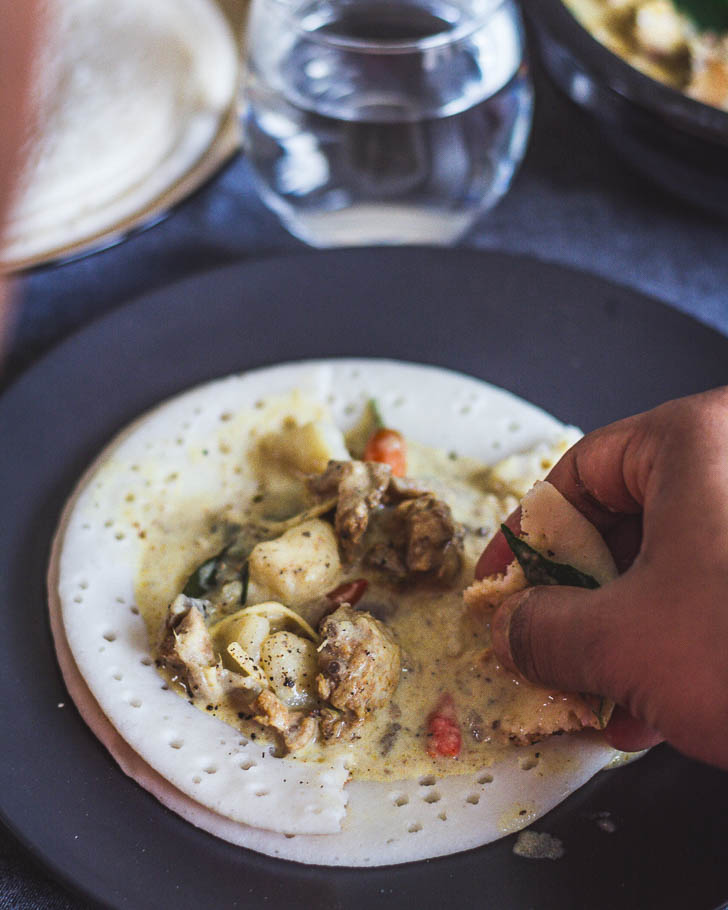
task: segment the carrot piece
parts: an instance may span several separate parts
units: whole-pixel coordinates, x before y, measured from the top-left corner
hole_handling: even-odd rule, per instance
[[[406,444],[403,436],[396,430],[384,428],[374,432],[367,442],[364,453],[364,460],[384,463],[389,465],[394,476],[403,477],[406,473]]]
[[[440,700],[434,711],[427,718],[427,733],[428,739],[427,752],[432,757],[455,757],[460,753],[462,742],[461,734],[456,715],[454,701],[450,694],[446,693]]]

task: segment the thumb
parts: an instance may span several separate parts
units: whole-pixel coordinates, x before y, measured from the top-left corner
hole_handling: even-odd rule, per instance
[[[606,588],[591,590],[562,586],[529,588],[505,600],[494,616],[491,626],[492,645],[502,665],[534,683],[568,692],[589,692],[607,696],[629,706],[629,684],[623,660],[615,660],[615,653],[628,660],[628,666],[642,666],[645,657],[625,654],[625,639],[613,640],[614,628],[624,627],[624,616],[619,622],[620,604],[628,603],[621,579],[610,583]],[[637,751],[655,745],[664,738],[655,728],[618,704],[605,731],[609,744],[624,751]],[[640,641],[640,636],[627,636],[626,641]]]
[[[491,626],[492,643],[497,657],[503,666],[522,675],[528,681],[569,692],[593,692],[614,697],[606,656],[611,614],[610,601],[603,596],[602,589],[592,590],[563,586],[543,586],[529,588],[506,599],[494,615]]]

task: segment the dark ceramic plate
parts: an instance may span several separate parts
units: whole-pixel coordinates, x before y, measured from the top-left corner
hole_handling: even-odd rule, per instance
[[[497,383],[588,429],[675,396],[728,382],[728,339],[658,303],[593,277],[523,258],[461,250],[385,249],[310,254],[224,268],[154,293],[85,328],[31,368],[0,398],[0,475],[5,479],[0,538],[0,600],[4,618],[0,646],[0,811],[6,824],[65,883],[111,908],[197,910],[208,907],[327,908],[475,907],[512,908],[713,908],[728,895],[728,776],[660,747],[634,765],[598,777],[535,825],[563,840],[567,854],[559,861],[528,861],[512,855],[513,837],[467,853],[424,863],[369,870],[326,869],[283,862],[235,848],[189,826],[124,776],[70,706],[56,666],[46,619],[44,580],[51,536],[62,504],[86,464],[118,429],[149,406],[184,388],[219,375],[289,359],[343,355],[396,357],[454,368]],[[596,822],[601,812],[609,812],[617,831],[605,832]]]
[[[598,42],[574,17],[561,0],[530,0],[524,5],[526,15],[534,27],[543,63],[556,84],[575,102],[593,117],[607,140],[638,170],[673,193],[722,215],[728,216],[728,113],[701,103],[643,74]]]

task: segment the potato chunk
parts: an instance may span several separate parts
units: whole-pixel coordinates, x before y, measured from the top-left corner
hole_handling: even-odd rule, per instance
[[[336,587],[341,571],[337,541],[332,527],[322,520],[313,519],[291,529],[278,538],[257,544],[252,551],[249,559],[250,579],[248,594],[248,603],[257,603],[267,600],[276,600],[290,607],[295,607]]]
[[[222,649],[233,642],[237,642],[250,657],[255,661],[259,660],[261,643],[270,634],[270,624],[267,618],[263,616],[243,613],[240,618],[236,618],[226,623],[223,628],[224,641]]]
[[[281,631],[268,636],[262,644],[260,652],[260,665],[267,677],[276,696],[288,707],[310,707],[315,700],[315,679],[318,671],[317,652],[314,643],[291,632]]]

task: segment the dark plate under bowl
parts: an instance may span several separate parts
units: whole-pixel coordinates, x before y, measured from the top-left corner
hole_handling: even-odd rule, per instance
[[[723,216],[728,216],[728,112],[703,104],[643,74],[597,41],[577,20],[561,0],[526,0],[525,12],[535,30],[542,60],[552,79],[573,101],[592,115],[607,139],[633,166],[668,190]]]
[[[7,825],[57,876],[104,907],[119,910],[383,910],[461,908],[507,910],[710,910],[728,897],[728,775],[660,747],[627,768],[599,775],[538,822],[536,830],[560,838],[567,852],[559,861],[522,859],[512,853],[515,835],[477,849],[425,862],[366,869],[309,867],[256,854],[214,838],[171,813],[121,771],[72,706],[57,668],[47,623],[45,569],[58,514],[82,471],[121,427],[166,397],[214,377],[273,363],[315,357],[394,357],[463,371],[528,398],[563,420],[590,429],[671,398],[728,382],[728,339],[656,301],[588,275],[522,257],[466,250],[382,248],[324,252],[235,264],[153,292],[82,329],[33,366],[0,397],[0,475],[4,480],[0,525],[0,908],[28,908],[32,902],[4,886],[1,824]],[[600,827],[605,811],[616,830]]]

